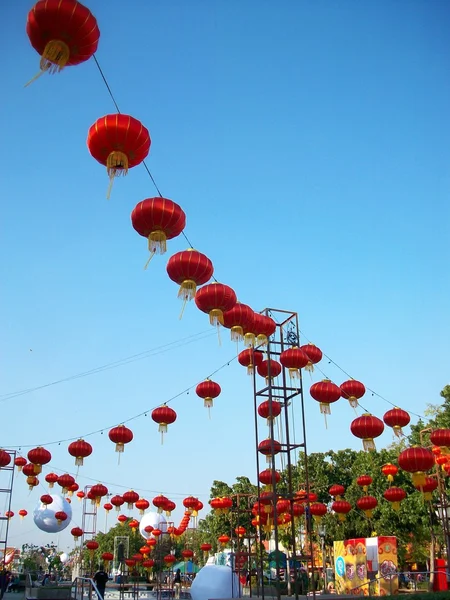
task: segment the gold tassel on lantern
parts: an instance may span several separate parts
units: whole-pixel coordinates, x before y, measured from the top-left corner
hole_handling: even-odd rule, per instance
[[[197,288],[195,281],[188,279],[184,280],[180,286],[178,293],[178,298],[182,299],[184,302],[191,301],[195,296]]]
[[[216,325],[218,326],[224,324],[223,313],[221,309],[213,309],[209,312],[210,324],[214,326]]]
[[[70,57],[70,50],[66,43],[60,40],[50,40],[45,47],[40,62],[40,72],[33,77],[30,81],[25,84],[25,88],[45,73],[54,74],[60,72],[66,65]]]
[[[412,477],[413,485],[418,488],[421,488],[426,482],[426,476],[424,472],[418,471],[419,472],[412,473]]]
[[[365,451],[372,451],[376,450],[376,447],[373,438],[367,438],[363,439],[363,447]]]
[[[148,249],[150,253],[150,256],[146,263],[144,267],[145,271],[147,269],[150,262],[156,253],[161,255],[165,253],[167,249],[167,244],[166,246],[167,239],[166,234],[161,230],[157,230],[150,233],[148,237]]]
[[[128,157],[123,152],[119,151],[112,151],[108,156],[106,165],[107,167],[107,171],[110,181],[107,193],[107,199],[109,199],[113,184],[114,178],[119,176],[123,176],[127,175],[128,171]]]
[[[248,332],[244,334],[244,345],[247,347],[254,347],[256,343],[256,336],[253,334],[255,333]]]

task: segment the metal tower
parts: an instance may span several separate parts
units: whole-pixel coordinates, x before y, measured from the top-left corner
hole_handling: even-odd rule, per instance
[[[6,555],[8,539],[9,525],[9,518],[4,514],[11,510],[13,487],[16,452],[12,450],[4,450],[9,455],[11,460],[8,466],[2,467],[0,469],[0,504],[4,509],[5,513],[0,514],[0,570],[5,568]]]

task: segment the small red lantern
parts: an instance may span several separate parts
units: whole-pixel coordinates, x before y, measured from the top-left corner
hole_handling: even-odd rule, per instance
[[[180,286],[178,293],[178,297],[183,301],[183,311],[187,301],[193,300],[198,286],[208,283],[213,275],[214,269],[211,260],[205,255],[190,247],[188,250],[176,253],[168,261],[166,268],[169,278]]]
[[[320,521],[327,512],[327,506],[324,504],[319,502],[315,502],[315,503],[310,504],[310,512],[316,521],[320,522]]]
[[[190,549],[185,549],[181,551],[181,556],[182,556],[184,561],[187,561],[192,559],[194,555],[194,552]]]
[[[341,500],[341,498],[345,493],[345,487],[339,484],[334,484],[328,489],[330,496],[331,496],[337,500]]]
[[[356,482],[358,486],[362,487],[363,491],[366,492],[368,491],[368,486],[370,486],[373,482],[373,478],[367,475],[363,475],[358,477]]]
[[[207,379],[196,386],[196,393],[200,398],[204,399],[204,407],[208,408],[208,409],[212,407],[214,398],[218,397],[221,392],[221,388],[219,384],[209,379]]]
[[[214,282],[213,283],[205,285],[197,290],[195,297],[195,301],[197,308],[203,312],[209,314],[210,324],[218,327],[224,323],[223,314],[233,308],[237,301],[236,294],[232,288],[222,283]]]
[[[307,356],[309,360],[308,364],[305,366],[305,370],[310,372],[314,372],[314,365],[321,361],[323,355],[321,350],[318,347],[311,343],[299,347]]]
[[[340,387],[342,397],[348,400],[351,407],[356,408],[358,405],[358,400],[364,396],[366,390],[364,385],[360,382],[351,378],[350,380],[343,382]]]
[[[40,498],[41,503],[46,507],[51,504],[53,503],[53,499],[51,495],[49,494],[43,494]]]
[[[100,483],[99,483],[91,487],[90,493],[93,505],[94,503],[98,506],[99,506],[101,502],[101,498],[102,498],[108,494],[108,490],[107,487]]]
[[[7,517],[8,521],[12,518],[13,518],[15,513],[13,511],[9,511],[9,510],[5,512],[5,517]]]
[[[162,535],[162,531],[160,529],[154,528],[152,531],[152,535],[156,538],[158,538]]]
[[[110,562],[114,559],[114,555],[112,553],[108,552],[104,552],[101,557],[104,563],[105,570],[108,571]]]
[[[148,571],[150,572],[153,567],[154,567],[155,563],[156,562],[152,559],[148,559],[142,562],[142,566]]]
[[[137,493],[133,490],[126,491],[122,496],[123,499],[127,504],[128,509],[132,509],[134,504],[139,500],[139,494]]]
[[[24,509],[20,509],[18,512],[19,515],[21,520],[22,520],[28,515],[28,511]]]
[[[165,510],[164,508],[166,516],[171,516],[172,511],[174,511],[176,507],[176,504],[172,501],[168,499],[166,503]]]
[[[79,527],[73,527],[71,531],[71,535],[73,536],[75,541],[77,541],[83,534],[83,530]]]
[[[123,525],[128,521],[128,517],[125,515],[122,514],[117,517],[117,520]]]
[[[166,567],[170,568],[176,561],[176,557],[174,555],[170,554],[164,556],[163,560],[166,566]]]
[[[425,471],[430,470],[434,464],[434,457],[431,451],[425,448],[418,446],[413,446],[402,451],[399,456],[398,459],[399,466],[404,470],[412,474],[413,486],[420,487],[424,485],[426,481]]]
[[[267,400],[263,402],[258,406],[258,414],[263,418],[267,418],[267,424],[270,425],[270,422],[281,414],[281,403],[275,400]]]
[[[399,408],[395,407],[384,414],[383,419],[384,423],[389,426],[393,428],[394,433],[397,437],[401,437],[403,435],[402,428],[408,425],[410,421],[410,417],[407,412]]]
[[[57,475],[54,473],[50,473],[45,476],[45,481],[49,484],[49,488],[53,488],[55,483],[57,483],[58,479],[58,475]]]
[[[275,483],[279,483],[280,479],[280,475],[278,471],[275,471],[271,469],[265,469],[259,473],[258,478],[260,482],[266,486],[269,491],[273,488],[273,482],[275,479]]]
[[[430,440],[433,445],[439,447],[443,453],[447,454],[450,453],[450,429],[436,429],[431,432],[430,436]]]
[[[57,511],[54,516],[57,521],[57,524],[60,525],[65,521],[68,519],[66,512],[62,511]]]
[[[435,460],[436,464],[442,467],[442,470],[444,470],[444,466],[450,461],[450,456],[447,454],[442,454],[440,455],[435,457]]]
[[[257,371],[260,376],[265,378],[266,383],[268,383],[281,374],[282,368],[281,364],[275,360],[271,359],[266,359],[261,362],[257,367]]]
[[[25,477],[32,476],[35,474],[35,465],[32,464],[32,463],[28,463],[23,467],[22,472]]]
[[[377,499],[374,497],[369,495],[365,495],[357,500],[356,504],[359,509],[363,511],[368,518],[372,517],[373,510],[377,507],[378,503]]]
[[[204,543],[200,545],[200,549],[205,553],[205,555],[212,549],[212,545],[208,543]]]
[[[351,508],[352,508],[350,503],[346,501],[342,500],[338,501],[333,502],[331,507],[334,512],[338,514],[338,517],[340,521],[345,521],[346,515],[350,512]]]
[[[92,448],[91,444],[82,439],[77,440],[68,445],[68,451],[71,456],[75,457],[75,466],[82,466],[85,458],[92,454]]]
[[[57,482],[60,486],[62,489],[62,494],[67,493],[69,489],[75,482],[74,478],[71,475],[67,474],[63,474],[57,478]]]
[[[152,411],[151,416],[154,421],[159,424],[158,430],[161,434],[161,443],[163,443],[164,435],[168,429],[168,425],[174,423],[177,417],[176,412],[165,404],[161,405],[163,406],[157,408]]]
[[[382,434],[384,430],[384,424],[379,418],[375,417],[368,413],[366,413],[359,417],[358,417],[352,421],[350,428],[353,435],[363,440],[363,446],[364,450],[369,451],[376,449],[374,439]]]
[[[237,301],[233,308],[223,313],[223,326],[226,328],[231,330],[231,340],[237,342],[244,340],[244,332],[254,323],[254,312],[248,305],[238,302]]]
[[[392,482],[394,480],[394,476],[397,475],[398,471],[398,467],[392,464],[392,463],[388,463],[384,465],[383,465],[381,469],[382,473],[387,477],[388,482]]]
[[[150,505],[149,501],[143,498],[140,498],[139,500],[135,502],[135,507],[139,510],[139,514],[143,515]]]
[[[258,366],[263,360],[264,356],[262,352],[251,348],[249,348],[242,351],[238,354],[238,362],[243,366],[247,367],[247,375],[253,375],[254,370],[254,366]]]
[[[400,502],[406,498],[406,492],[401,488],[396,487],[392,486],[385,491],[383,495],[386,500],[392,504],[393,510],[398,511],[400,507]]]
[[[161,197],[155,197],[146,199],[138,203],[132,212],[131,219],[133,228],[142,236],[148,239],[148,248],[150,256],[147,262],[146,267],[155,254],[164,254],[167,248],[166,243],[168,239],[172,239],[181,234],[185,227],[186,221],[186,215],[179,205],[169,199]]]
[[[218,541],[220,545],[225,546],[230,540],[229,536],[224,534],[218,537]]]
[[[89,550],[90,558],[91,562],[92,561],[94,553],[99,547],[99,543],[94,540],[90,540],[85,543],[86,548]]]
[[[85,498],[85,493],[82,491],[78,491],[76,495],[80,502],[81,501]]]
[[[115,444],[115,451],[123,454],[125,445],[129,443],[133,440],[133,434],[131,430],[123,424],[115,427],[110,430],[108,435],[110,440]],[[120,453],[118,458],[120,459]]]
[[[14,462],[14,463],[17,468],[19,472],[22,471],[23,467],[27,464],[27,460],[23,457],[21,456],[17,456]]]
[[[438,486],[437,480],[431,477],[426,476],[424,484],[420,485],[415,485],[415,488],[422,493],[425,501],[432,501],[432,492],[436,490]]]
[[[336,402],[341,396],[341,390],[338,386],[327,379],[321,381],[312,385],[310,389],[310,393],[311,397],[320,403],[320,412],[326,415],[331,413],[330,404]]]
[[[109,198],[114,178],[121,175],[126,176],[129,169],[138,165],[147,157],[150,149],[151,141],[149,133],[142,123],[131,116],[123,114],[110,114],[98,119],[89,129],[87,140],[87,144],[90,154],[100,163],[106,166],[110,182],[106,198]]]
[[[235,528],[235,532],[238,537],[241,538],[246,534],[246,529],[244,528],[245,527],[239,526]]]
[[[154,498],[152,502],[155,507],[157,508],[157,512],[160,514],[164,511],[167,504],[168,498],[161,494]]]
[[[46,72],[53,74],[61,71],[64,67],[77,65],[86,61],[96,52],[100,35],[96,20],[88,8],[75,0],[39,0],[29,12],[27,20],[26,31],[31,44],[41,57],[40,64],[40,71],[27,85]]]
[[[34,473],[37,474],[41,473],[42,469],[42,465],[48,464],[51,459],[51,453],[44,448],[39,446],[39,447],[33,449],[29,451],[27,455],[29,462],[34,465]]]
[[[68,491],[68,492],[69,497],[72,497],[74,492],[78,491],[79,487],[80,486],[76,483],[75,483],[71,485]]]
[[[105,503],[103,506],[103,507],[107,514],[113,509],[113,505],[110,503]]]
[[[281,450],[281,445],[278,441],[271,438],[266,439],[261,441],[258,446],[258,451],[262,454],[266,456],[266,460],[268,463],[271,462],[273,456],[277,455]]]
[[[256,313],[253,314],[254,322],[252,327],[256,336],[256,344],[264,346],[267,345],[269,338],[275,333],[276,329],[276,324],[274,320],[267,315]]]
[[[0,449],[0,468],[3,468],[9,465],[11,461],[11,455],[6,452],[2,449]]]
[[[291,379],[300,378],[300,370],[305,367],[306,367],[309,362],[308,356],[299,348],[295,346],[291,348],[283,351],[280,355],[280,363],[284,366],[282,367],[288,368],[289,375]]]
[[[197,506],[198,499],[192,496],[187,496],[183,501],[183,506],[188,510],[190,515],[196,508]]]
[[[120,508],[125,502],[125,500],[120,495],[116,495],[112,497],[110,501],[113,506],[115,507],[116,511],[120,512]]]
[[[134,569],[136,565],[136,561],[134,559],[130,558],[131,559],[125,559],[125,563],[129,570],[130,569]]]
[[[135,520],[137,519],[132,519],[128,524],[128,525],[131,529],[134,534],[139,527],[139,521]]]

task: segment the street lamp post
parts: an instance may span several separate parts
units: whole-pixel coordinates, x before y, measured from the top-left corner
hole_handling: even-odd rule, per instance
[[[322,593],[326,595],[327,589],[327,582],[326,561],[325,542],[326,528],[325,524],[319,522],[318,527],[318,533],[320,537],[321,543],[322,562],[323,574],[323,588]]]

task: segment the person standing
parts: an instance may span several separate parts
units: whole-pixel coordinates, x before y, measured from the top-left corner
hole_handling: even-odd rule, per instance
[[[173,582],[174,583],[175,593],[175,598],[179,599],[180,598],[181,588],[181,570],[178,568],[176,571]]]
[[[98,592],[100,596],[100,600],[104,599],[106,584],[109,579],[108,573],[101,568],[95,573],[95,574],[93,578],[94,581],[98,590]]]

